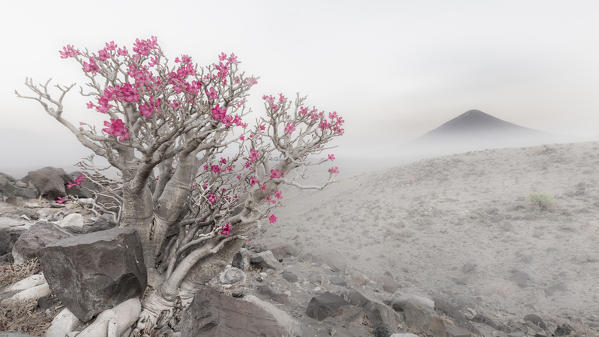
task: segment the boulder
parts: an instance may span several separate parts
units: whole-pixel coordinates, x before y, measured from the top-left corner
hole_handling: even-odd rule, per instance
[[[270,250],[273,254],[277,260],[279,260],[294,256],[296,256],[299,254],[299,250],[293,246],[286,244],[281,244],[270,249]]]
[[[246,248],[241,248],[239,252],[234,255],[232,262],[232,266],[244,271],[248,270],[248,269],[250,265],[250,257],[249,253]]]
[[[219,275],[219,279],[222,284],[227,284],[244,283],[246,280],[246,276],[244,272],[240,269],[235,267],[227,266],[223,272]]]
[[[435,336],[445,336],[446,334],[444,322],[434,309],[434,301],[428,298],[412,294],[405,294],[396,292],[391,300],[391,305],[394,310],[402,313],[406,324],[408,328],[433,334]]]
[[[384,324],[380,324],[376,326],[374,330],[374,336],[377,337],[390,337],[392,336],[394,332],[388,325]]]
[[[0,173],[0,199],[10,199],[15,197],[19,197],[27,199],[32,199],[37,197],[38,195],[37,189],[31,184],[21,181],[16,180],[12,177],[4,173]]]
[[[147,273],[144,264],[142,248],[138,234],[133,229],[117,228],[109,230],[85,234],[57,241],[50,244],[44,249],[41,259],[41,267],[52,291],[69,310],[81,321],[87,322],[97,314],[118,304],[128,299],[142,295],[147,285]]]
[[[41,253],[41,250],[49,244],[58,240],[72,236],[73,235],[69,233],[52,223],[44,221],[39,221],[21,234],[15,243],[12,249],[12,255],[16,264],[23,264],[26,260],[40,257]]]
[[[36,188],[41,196],[51,200],[56,200],[59,196],[63,198],[66,194],[65,184],[72,178],[61,168],[45,167],[34,171],[30,171],[22,180],[25,182],[31,182]]]
[[[75,230],[80,230],[83,228],[84,224],[84,220],[82,215],[77,213],[71,213],[73,214],[69,214],[62,219],[57,224],[59,227],[67,229],[72,228]]]
[[[86,219],[85,218],[80,228],[78,222],[75,226],[69,225],[65,227],[69,232],[77,234],[85,234],[112,229],[118,225],[108,216],[104,215],[100,217],[94,217],[90,219]]]
[[[354,289],[351,289],[343,294],[344,298],[352,305],[359,307],[363,310],[371,325],[375,327],[380,325],[384,325],[388,326],[392,329],[396,329],[402,324],[402,317],[389,306],[375,299],[366,296]]]
[[[36,187],[31,183],[29,183],[21,181],[16,181],[15,184],[15,188],[14,195],[18,197],[21,197],[25,199],[34,199],[38,197],[39,193]]]
[[[346,306],[350,304],[342,297],[329,292],[327,292],[316,296],[311,299],[306,310],[306,315],[314,319],[321,321],[328,317],[333,317],[339,314],[341,311],[340,309],[344,306]]]
[[[250,257],[250,263],[258,266],[263,269],[271,269],[278,270],[282,268],[281,263],[276,259],[271,251],[263,251],[263,252],[252,254]]]
[[[274,316],[256,304],[228,296],[210,289],[203,289],[195,295],[191,304],[184,314],[180,325],[181,331],[181,337],[254,337],[258,336],[265,337],[279,337],[284,335],[284,330]]]
[[[15,190],[14,184],[15,180],[14,178],[6,174],[2,173],[0,173],[0,196],[6,197],[7,198],[13,195]]]

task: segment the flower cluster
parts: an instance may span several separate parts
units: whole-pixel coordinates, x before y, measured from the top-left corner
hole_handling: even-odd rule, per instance
[[[231,227],[227,222],[222,228],[221,235],[228,236],[230,233],[232,228]]]
[[[121,119],[115,119],[111,118],[109,122],[105,120],[104,125],[108,127],[103,129],[103,131],[108,134],[112,135],[118,138],[120,142],[127,140],[129,137],[129,130]]]
[[[81,186],[81,183],[86,179],[84,175],[82,174],[80,174],[75,180],[74,182],[69,181],[66,186],[68,190],[75,186]]]

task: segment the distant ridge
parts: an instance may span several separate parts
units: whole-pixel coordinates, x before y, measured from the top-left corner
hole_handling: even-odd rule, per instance
[[[463,113],[405,145],[401,150],[407,154],[426,157],[440,155],[495,148],[518,147],[532,146],[536,145],[559,142],[561,137],[545,132],[525,127],[503,120],[479,110],[473,109]]]
[[[490,136],[500,136],[505,133],[519,133],[529,135],[538,135],[536,136],[546,135],[544,132],[520,126],[503,120],[478,110],[469,110],[421,136],[420,139],[452,136],[464,138],[470,135],[478,137],[488,134]]]

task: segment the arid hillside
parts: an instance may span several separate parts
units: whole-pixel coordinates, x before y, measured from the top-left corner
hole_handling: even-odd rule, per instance
[[[580,323],[599,331],[599,204],[599,142],[582,143],[472,152],[425,160],[374,174],[362,175],[342,180],[323,191],[286,191],[286,205],[277,210],[278,223],[264,227],[261,240],[271,245],[282,242],[297,245],[302,251],[323,257],[339,268],[360,270],[372,279],[382,279],[385,272],[390,272],[398,283],[400,291],[418,292],[430,296],[443,296],[462,303],[464,307],[492,312],[499,320],[521,317],[530,313],[553,319]]]

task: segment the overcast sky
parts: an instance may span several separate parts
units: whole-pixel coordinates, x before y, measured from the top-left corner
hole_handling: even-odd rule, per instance
[[[59,59],[58,50],[67,43],[98,50],[108,41],[130,45],[136,38],[156,35],[167,55],[189,54],[200,64],[212,63],[220,51],[235,52],[241,60],[243,68],[261,78],[250,102],[259,110],[261,94],[282,92],[292,95],[296,92],[309,95],[310,102],[327,110],[335,110],[345,115],[347,143],[370,147],[380,145],[375,135],[386,134],[385,143],[407,141],[470,109],[480,109],[497,117],[525,126],[557,133],[590,136],[599,135],[599,1],[460,1],[438,0],[401,1],[148,1],[122,1],[3,1],[0,10],[2,78],[0,82],[0,129],[40,131],[57,140],[69,138],[68,133],[33,103],[17,99],[12,91],[22,89],[25,75],[41,81],[51,77],[62,83],[82,82],[80,67],[71,60]],[[93,113],[85,108],[76,91],[67,99],[68,117],[85,121]],[[0,151],[8,152],[4,143]]]

